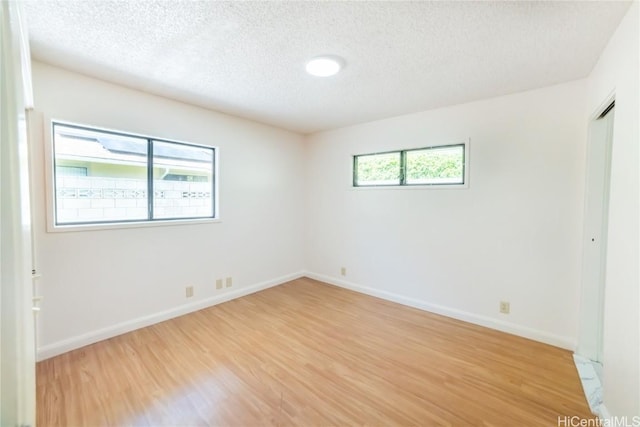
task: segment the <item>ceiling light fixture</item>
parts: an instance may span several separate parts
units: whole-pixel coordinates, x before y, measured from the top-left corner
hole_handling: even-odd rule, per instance
[[[326,77],[331,76],[336,74],[343,68],[344,62],[341,57],[333,56],[319,56],[314,58],[313,58],[306,63],[306,70],[309,74],[320,77]]]

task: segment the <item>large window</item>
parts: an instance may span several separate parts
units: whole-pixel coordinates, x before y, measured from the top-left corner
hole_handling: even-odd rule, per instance
[[[215,148],[160,139],[57,122],[53,122],[54,206],[55,225],[75,225],[183,219],[215,218]]]
[[[353,186],[358,187],[397,186],[464,186],[466,182],[467,154],[467,143],[452,145],[445,145],[423,148],[380,153],[357,155],[353,157]]]

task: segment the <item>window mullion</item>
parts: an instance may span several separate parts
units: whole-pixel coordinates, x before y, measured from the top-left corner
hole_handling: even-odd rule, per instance
[[[214,148],[213,152],[212,161],[211,196],[211,201],[212,209],[211,216],[216,217],[217,208],[216,203],[216,178],[217,174],[216,170],[217,166],[217,153]]]
[[[406,185],[406,151],[400,151],[400,157],[401,155],[400,162],[400,185]]]
[[[148,170],[147,176],[148,184],[147,182],[148,202],[148,219],[153,221],[154,217],[153,206],[154,198],[153,171],[153,143],[151,139],[148,139],[148,160],[147,164]]]

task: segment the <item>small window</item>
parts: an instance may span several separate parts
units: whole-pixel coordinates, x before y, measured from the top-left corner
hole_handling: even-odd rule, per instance
[[[53,122],[54,202],[55,225],[76,225],[180,219],[215,218],[215,179],[215,148],[179,142],[161,140],[118,132],[101,130],[82,126]],[[165,179],[167,176],[184,178]]]
[[[466,184],[465,180],[467,163],[466,152],[467,144],[455,144],[457,145],[436,146],[417,149],[405,150],[383,153],[367,154],[354,156],[353,165],[353,186],[357,187],[388,186],[441,186],[446,185],[461,186]]]

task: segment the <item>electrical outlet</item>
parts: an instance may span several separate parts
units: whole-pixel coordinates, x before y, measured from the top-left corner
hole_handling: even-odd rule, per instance
[[[222,289],[223,287],[223,280],[221,279],[217,279],[216,282],[216,289]]]
[[[341,267],[340,272],[342,276],[346,276],[346,267]]]
[[[193,286],[190,286],[186,287],[186,297],[188,298],[193,297],[194,291],[194,290]]]
[[[226,280],[226,287],[229,288],[227,287],[232,287],[232,277],[227,277]]]
[[[510,303],[506,301],[501,301],[499,307],[499,309],[500,313],[507,314],[511,313],[510,312]]]

